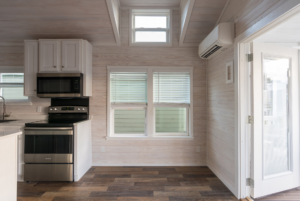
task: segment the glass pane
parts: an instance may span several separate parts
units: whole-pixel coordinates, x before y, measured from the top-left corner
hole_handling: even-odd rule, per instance
[[[145,109],[115,109],[114,112],[114,130],[115,134],[144,134],[145,132]]]
[[[42,154],[53,153],[53,136],[49,135],[36,135],[34,139],[34,145],[35,150],[34,153],[38,153]]]
[[[146,103],[147,101],[147,73],[121,72],[112,72],[110,76],[111,82],[110,92],[111,98],[111,102],[114,103]]]
[[[156,129],[156,133],[185,133],[187,132],[187,128],[186,121],[187,114],[186,108],[182,108],[162,107],[158,107],[156,108],[155,109],[155,115]]]
[[[72,78],[38,78],[38,92],[41,93],[73,93],[72,88]]]
[[[136,31],[135,34],[135,42],[167,42],[166,33],[166,31],[155,31],[157,32],[151,31]]]
[[[289,84],[287,75],[290,63],[289,59],[285,58],[279,58],[268,56],[264,56],[263,61],[263,149],[264,177],[286,172],[290,170],[290,149],[289,116],[288,106],[289,102]]]
[[[167,28],[167,17],[165,16],[135,16],[135,28]]]
[[[3,83],[24,83],[24,74],[22,73],[1,73],[1,75],[0,82]]]
[[[25,96],[23,96],[24,92],[24,88],[23,86],[21,87],[15,87],[11,86],[13,87],[4,87],[0,88],[1,94],[6,100],[14,100],[12,99],[19,100],[26,100],[29,98]]]
[[[54,146],[53,153],[62,154],[67,154],[72,153],[73,148],[72,144],[73,140],[73,136],[71,135],[55,135],[54,137],[53,135]]]

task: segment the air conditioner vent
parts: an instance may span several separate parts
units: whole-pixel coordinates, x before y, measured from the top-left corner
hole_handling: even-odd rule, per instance
[[[201,54],[201,58],[207,58],[215,52],[221,48],[223,47],[221,46],[215,45],[206,52],[202,55]]]

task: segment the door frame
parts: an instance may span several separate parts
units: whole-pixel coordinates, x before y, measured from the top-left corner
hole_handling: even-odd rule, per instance
[[[247,178],[250,178],[250,146],[251,142],[249,138],[250,127],[247,123],[248,109],[248,83],[248,71],[246,70],[249,64],[246,59],[246,55],[250,50],[250,43],[255,39],[270,30],[284,22],[295,15],[300,13],[300,3],[296,1],[290,0],[281,6],[261,20],[259,21],[234,39],[234,65],[235,99],[235,121],[235,169],[238,170],[235,178],[236,190],[235,194],[237,198],[244,198],[248,196],[250,197],[250,186],[247,186]]]

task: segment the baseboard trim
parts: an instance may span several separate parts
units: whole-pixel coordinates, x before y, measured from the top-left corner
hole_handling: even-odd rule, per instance
[[[93,163],[93,166],[114,166],[119,167],[117,166],[121,167],[120,166],[124,167],[131,166],[138,166],[136,167],[141,166],[196,166],[194,167],[199,166],[207,166],[207,164],[151,164],[153,163],[149,164],[145,163],[139,164],[107,164]]]

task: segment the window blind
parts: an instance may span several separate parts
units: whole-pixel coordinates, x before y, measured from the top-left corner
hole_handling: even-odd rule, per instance
[[[153,80],[154,84],[154,103],[184,103],[189,104],[190,102],[190,73],[186,72],[173,72],[175,73],[169,72],[154,72],[154,76]]]
[[[112,72],[110,75],[111,84],[110,85],[111,104],[120,103],[146,103],[147,101],[147,73],[145,72],[140,72],[136,73],[132,72]]]
[[[22,73],[1,73],[0,76],[0,95],[4,97],[7,100],[27,100],[28,98],[29,97],[23,96],[24,88],[24,74]]]

